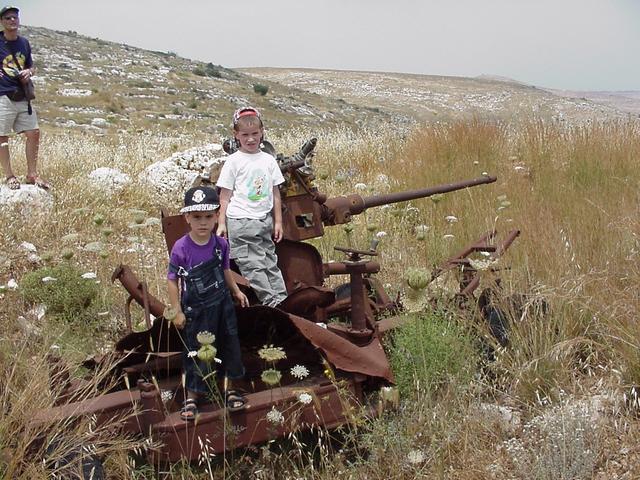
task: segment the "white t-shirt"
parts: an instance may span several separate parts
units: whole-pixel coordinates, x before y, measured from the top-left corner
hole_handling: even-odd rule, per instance
[[[284,182],[284,178],[274,157],[262,151],[251,154],[237,151],[227,158],[221,170],[217,183],[218,187],[229,189],[233,192],[226,212],[228,218],[244,218],[261,219],[271,212],[273,205],[273,187]]]

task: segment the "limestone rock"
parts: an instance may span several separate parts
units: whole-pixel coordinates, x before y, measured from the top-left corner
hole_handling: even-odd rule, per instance
[[[100,167],[89,173],[88,178],[92,186],[110,195],[116,194],[122,191],[125,187],[131,183],[131,177],[117,169],[106,167]]]
[[[0,188],[0,207],[4,210],[10,210],[15,209],[16,213],[23,216],[38,214],[47,214],[53,209],[53,198],[51,194],[44,190],[34,185],[29,185],[23,184],[19,190],[12,190],[3,184]]]
[[[185,151],[174,153],[171,157],[154,163],[147,167],[139,176],[139,181],[152,187],[158,196],[164,199],[179,198],[185,190],[191,187],[198,176],[209,172],[212,166],[223,162],[226,155],[223,150],[221,145],[213,143],[199,147],[195,147]]]

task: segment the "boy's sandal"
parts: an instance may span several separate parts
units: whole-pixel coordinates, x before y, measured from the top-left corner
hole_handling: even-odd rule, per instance
[[[196,419],[198,412],[197,404],[196,400],[191,398],[187,398],[183,403],[180,413],[181,419],[187,421],[193,421]]]
[[[45,190],[50,190],[51,186],[48,182],[43,179],[38,175],[34,176],[27,176],[26,179],[26,183],[29,184],[34,185]]]
[[[21,184],[19,180],[13,175],[8,177],[5,180],[5,185],[11,190],[15,190],[20,189]]]
[[[246,407],[247,401],[246,397],[242,395],[242,393],[236,390],[228,390],[226,397],[226,405],[228,410],[232,412],[240,410]]]

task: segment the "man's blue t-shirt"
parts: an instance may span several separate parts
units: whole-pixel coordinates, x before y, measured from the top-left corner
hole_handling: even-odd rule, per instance
[[[5,74],[0,77],[0,96],[16,91],[20,86],[18,75],[21,70],[32,67],[31,47],[27,39],[20,36],[15,40],[10,41],[5,39],[4,32],[0,32],[0,57],[2,73]],[[11,52],[14,52],[18,65],[17,65]]]

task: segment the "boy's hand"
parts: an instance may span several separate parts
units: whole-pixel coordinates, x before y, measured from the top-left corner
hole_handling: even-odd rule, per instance
[[[217,235],[221,237],[227,237],[227,230],[226,223],[223,223],[219,222],[218,225],[216,232],[216,236]]]
[[[273,238],[276,243],[280,242],[282,240],[283,236],[282,226],[281,222],[276,222],[275,224],[274,222],[273,234]]]
[[[238,289],[238,291],[233,294],[234,297],[241,307],[247,307],[249,306],[249,302],[247,297],[246,296],[242,291]]]
[[[174,318],[173,323],[179,330],[183,329],[186,323],[186,318],[183,312],[179,311],[181,312],[177,312],[175,319]]]

